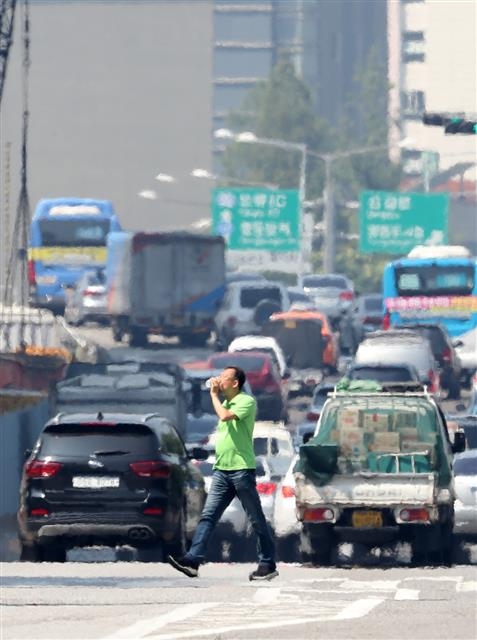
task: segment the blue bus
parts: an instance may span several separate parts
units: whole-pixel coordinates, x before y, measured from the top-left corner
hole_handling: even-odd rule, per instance
[[[107,251],[106,245],[108,232],[122,230],[111,202],[106,200],[75,198],[40,199],[31,221],[28,254],[29,306],[47,308],[57,313],[63,313],[65,302],[65,289],[73,285],[86,270],[104,267],[106,263]]]
[[[464,246],[417,246],[405,257],[397,259],[386,265],[383,276],[384,320],[384,328],[401,324],[409,321],[426,323],[430,322],[444,325],[451,336],[458,336],[477,326],[477,261]]]

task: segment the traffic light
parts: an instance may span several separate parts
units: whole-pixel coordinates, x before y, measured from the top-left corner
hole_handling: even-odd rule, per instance
[[[444,132],[447,134],[477,134],[477,121],[466,120],[462,118],[456,117],[450,120],[445,126]]]
[[[444,132],[447,134],[458,134],[477,135],[477,121],[467,119],[464,113],[456,113],[452,114],[448,113],[424,113],[422,120],[423,124],[429,126],[439,126],[444,127]]]

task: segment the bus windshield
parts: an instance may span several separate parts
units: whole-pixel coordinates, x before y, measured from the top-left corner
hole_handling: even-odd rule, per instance
[[[448,266],[422,265],[416,266],[396,267],[395,271],[396,285],[398,295],[403,296],[422,296],[424,292],[428,295],[467,295],[471,294],[474,288],[474,268],[471,266]]]
[[[86,219],[70,219],[66,220],[57,218],[53,219],[39,220],[39,226],[43,247],[78,247],[105,246],[108,233],[110,229],[110,220]]]

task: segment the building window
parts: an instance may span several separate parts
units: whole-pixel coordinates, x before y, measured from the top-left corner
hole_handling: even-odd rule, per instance
[[[402,36],[402,60],[404,63],[411,62],[423,62],[425,59],[425,42],[424,33],[421,31],[405,31]]]
[[[410,91],[401,91],[401,112],[403,117],[407,119],[421,119],[423,114],[425,111],[425,95],[423,91],[415,90]]]

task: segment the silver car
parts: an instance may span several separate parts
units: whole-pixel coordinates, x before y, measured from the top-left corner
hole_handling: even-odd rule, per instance
[[[72,288],[66,289],[66,298],[64,315],[66,322],[74,326],[78,326],[90,321],[105,324],[109,324],[109,316],[107,306],[107,293],[104,270],[102,269],[96,269],[83,274]]]
[[[454,485],[456,496],[454,507],[455,513],[454,534],[462,538],[477,539],[477,449],[469,449],[455,455],[453,468],[454,474]]]
[[[300,285],[306,294],[312,299],[314,304],[317,309],[327,314],[332,323],[336,323],[341,318],[343,314],[350,311],[355,299],[354,285],[352,281],[343,274],[311,274],[300,277]]]

